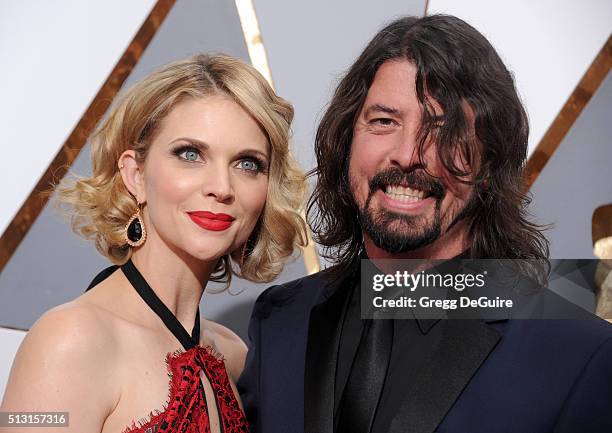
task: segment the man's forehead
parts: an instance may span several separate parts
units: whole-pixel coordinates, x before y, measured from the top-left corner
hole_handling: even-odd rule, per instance
[[[395,59],[397,60],[388,60],[381,64],[377,70],[372,83],[371,83],[369,91],[376,91],[380,92],[387,91],[393,94],[400,93],[409,93],[416,94],[416,84],[417,70],[414,64],[406,60]]]
[[[363,114],[368,115],[374,113],[382,113],[392,115],[401,116],[407,114],[411,114],[417,111],[423,111],[417,96],[416,85],[417,68],[413,63],[403,59],[395,59],[384,62],[378,69],[368,91],[363,108]],[[435,115],[442,115],[443,111],[441,105],[432,97],[426,95],[428,103],[433,110]]]

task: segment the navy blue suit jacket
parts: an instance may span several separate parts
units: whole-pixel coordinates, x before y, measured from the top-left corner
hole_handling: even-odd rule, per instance
[[[477,320],[444,320],[445,335],[434,356],[418,374],[415,383],[407,390],[400,410],[391,423],[391,432],[414,433],[438,432],[481,433],[517,432],[594,433],[612,432],[612,325],[594,317],[590,320],[500,320],[489,323]],[[332,282],[324,272],[270,288],[257,299],[249,327],[250,346],[244,371],[238,383],[246,413],[254,433],[332,433],[335,373],[341,311],[348,288],[342,281]]]

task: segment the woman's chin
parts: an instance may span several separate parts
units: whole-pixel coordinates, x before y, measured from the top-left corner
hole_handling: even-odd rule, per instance
[[[214,262],[218,260],[222,257],[228,254],[234,250],[231,245],[226,245],[215,247],[209,244],[210,245],[203,246],[199,248],[190,248],[186,250],[187,254],[193,257],[197,260],[203,262]]]
[[[207,263],[210,262],[215,262],[228,253],[221,251],[195,251],[188,254],[198,261]]]

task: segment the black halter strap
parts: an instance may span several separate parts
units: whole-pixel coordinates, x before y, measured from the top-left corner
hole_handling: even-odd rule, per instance
[[[200,319],[199,308],[197,312],[194,326],[191,335],[184,328],[175,316],[159,298],[130,259],[130,260],[120,267],[131,284],[140,296],[147,304],[160,318],[166,326],[179,341],[186,351],[199,344],[200,335]]]

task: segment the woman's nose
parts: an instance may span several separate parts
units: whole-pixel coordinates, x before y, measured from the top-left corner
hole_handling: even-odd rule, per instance
[[[211,169],[204,180],[202,186],[204,195],[214,197],[218,202],[227,203],[231,203],[234,198],[234,193],[230,173],[230,169],[227,167],[218,167],[215,169]]]

